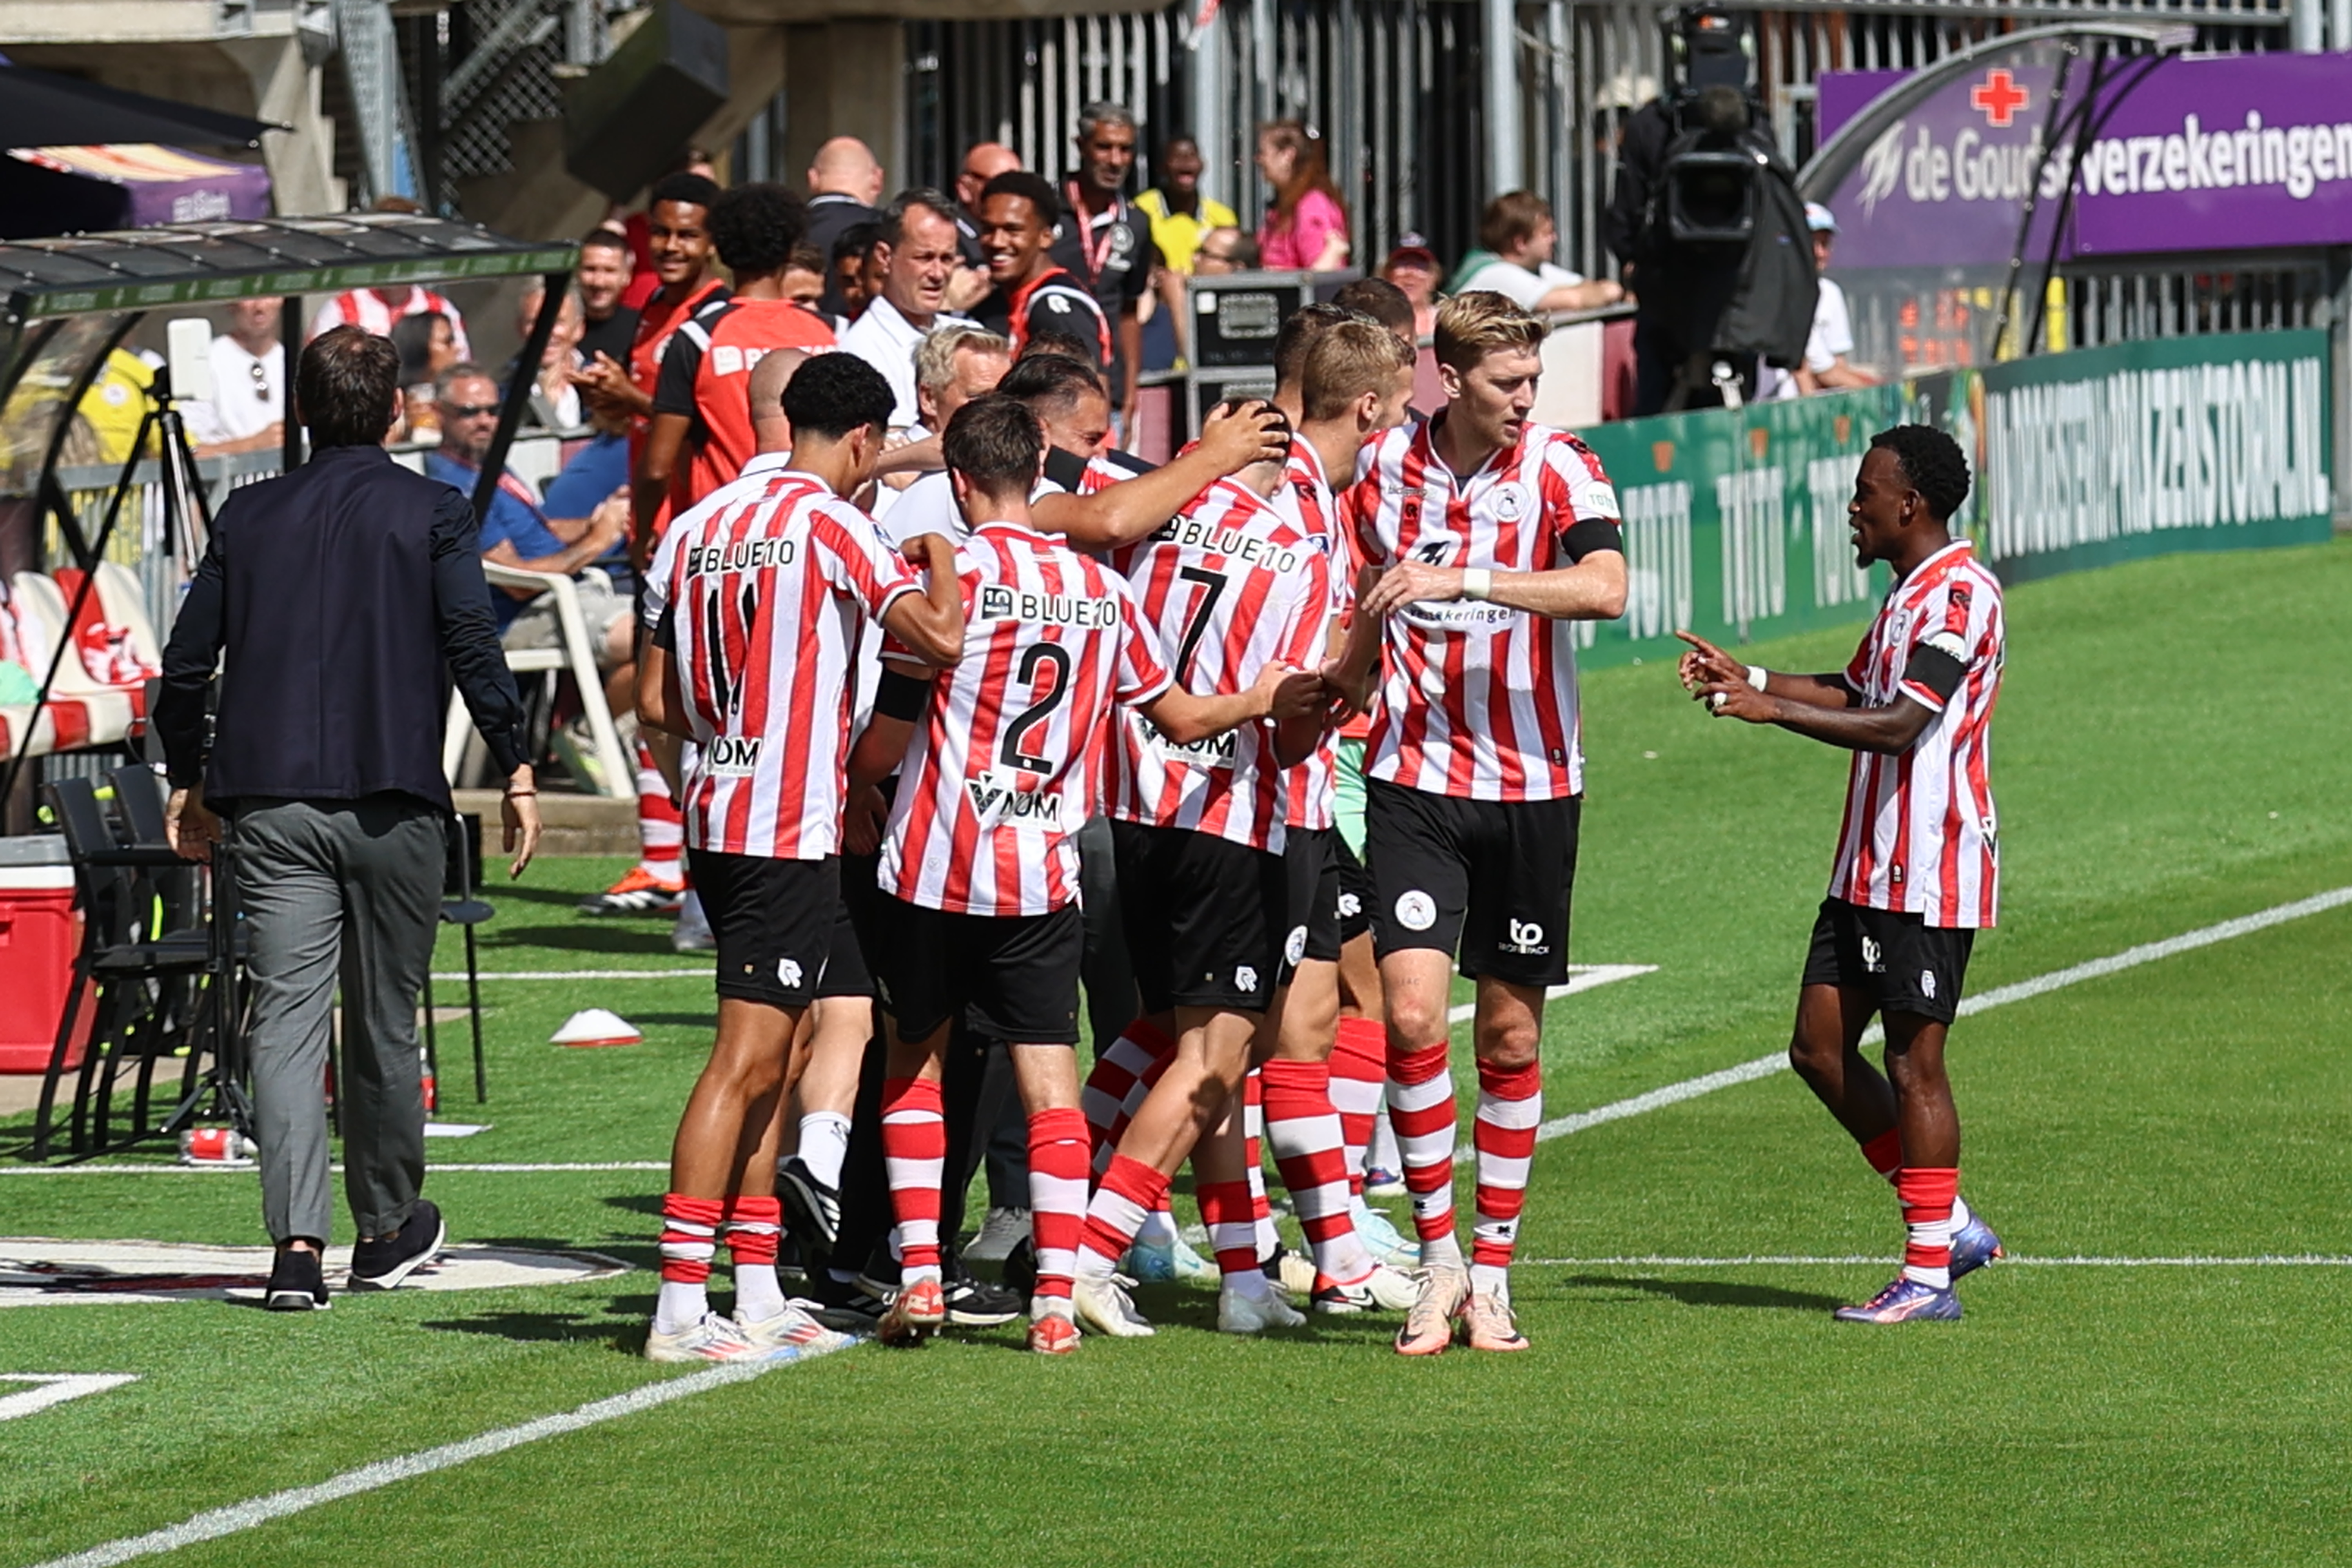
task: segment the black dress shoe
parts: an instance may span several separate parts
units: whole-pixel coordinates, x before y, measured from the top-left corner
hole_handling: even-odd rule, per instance
[[[395,1288],[436,1257],[446,1240],[446,1225],[436,1204],[419,1198],[400,1228],[391,1236],[361,1241],[354,1249],[350,1279],[353,1290],[388,1290]]]
[[[278,1249],[264,1295],[264,1309],[273,1311],[306,1311],[331,1308],[331,1301],[324,1283],[320,1253],[283,1248]]]

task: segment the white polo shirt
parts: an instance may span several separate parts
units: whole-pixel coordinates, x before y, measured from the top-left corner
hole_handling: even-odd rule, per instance
[[[838,350],[853,353],[876,368],[890,384],[896,400],[891,422],[894,426],[913,426],[919,418],[914,363],[916,352],[929,331],[914,326],[886,297],[877,297],[867,304],[863,313],[840,335]],[[971,325],[966,318],[943,312],[933,318],[931,331],[944,325]]]

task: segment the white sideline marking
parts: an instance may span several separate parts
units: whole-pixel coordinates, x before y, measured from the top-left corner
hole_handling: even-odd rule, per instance
[[[0,1421],[20,1418],[53,1405],[138,1381],[138,1374],[57,1374],[16,1373],[0,1375],[0,1383],[24,1383],[37,1385],[26,1391],[0,1397]]]
[[[1566,984],[1549,988],[1546,994],[1547,1001],[1580,994],[1606,984],[1655,972],[1659,966],[1653,964],[1570,965],[1571,978]],[[1475,1005],[1474,1002],[1454,1005],[1449,1009],[1448,1023],[1455,1026],[1475,1016]]]
[[[691,978],[711,979],[713,971],[706,968],[671,968],[649,970],[482,971],[473,977],[484,982],[498,980],[531,981],[640,980]],[[436,984],[467,982],[469,977],[465,972],[435,973],[430,976]]]
[[[666,1171],[670,1168],[667,1160],[565,1163],[434,1163],[429,1168],[436,1173],[509,1173]],[[0,1166],[0,1175],[149,1174],[204,1173],[231,1170],[253,1173],[257,1167],[248,1163],[240,1164],[213,1163],[189,1164],[160,1163],[144,1164]],[[330,1168],[339,1174],[343,1166],[339,1162]]]
[[[1963,1017],[2019,1002],[2352,903],[2352,887],[2344,887],[2129,949],[1962,999],[1958,1011]],[[1545,1121],[1538,1128],[1537,1141],[1549,1141],[1772,1075],[1788,1068],[1786,1051],[1777,1051],[1748,1061],[1584,1111]],[[1865,1045],[1883,1041],[1883,1028],[1874,1023],[1863,1037]],[[1455,1163],[1469,1163],[1475,1151],[1458,1151]]]
[[[446,1445],[359,1467],[311,1486],[291,1489],[194,1515],[177,1524],[142,1535],[121,1539],[40,1564],[37,1568],[102,1568],[236,1533],[333,1501],[637,1413],[716,1388],[762,1375],[786,1363],[772,1361],[725,1364],[643,1385],[627,1393]]]
[[[2096,1268],[2352,1268],[2352,1257],[2326,1255],[2263,1255],[2242,1257],[2165,1257],[2145,1258],[2093,1256],[2023,1257],[2006,1254],[1999,1267]],[[1864,1256],[1759,1255],[1724,1257],[1634,1256],[1522,1259],[1523,1264],[1539,1267],[1637,1267],[1719,1268],[1763,1266],[1808,1267],[1885,1265],[1885,1254]]]

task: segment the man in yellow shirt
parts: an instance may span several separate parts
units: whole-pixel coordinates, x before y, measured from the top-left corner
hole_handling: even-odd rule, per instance
[[[1152,237],[1165,266],[1172,272],[1190,276],[1202,236],[1215,228],[1238,226],[1236,215],[1229,206],[1202,195],[1198,188],[1204,163],[1194,138],[1178,135],[1164,144],[1160,162],[1161,184],[1137,196],[1134,205],[1150,217]]]

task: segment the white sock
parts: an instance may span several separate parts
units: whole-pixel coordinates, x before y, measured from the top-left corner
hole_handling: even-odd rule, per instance
[[[937,1265],[908,1266],[902,1268],[901,1289],[926,1279],[938,1284],[943,1281],[942,1268]]]
[[[1051,1316],[1068,1321],[1074,1319],[1074,1304],[1070,1297],[1050,1297],[1034,1294],[1030,1302],[1030,1316],[1034,1321]]]
[[[1969,1224],[1972,1213],[1962,1199],[1956,1193],[1953,1203],[1951,1224],[1952,1234],[1956,1234]]]
[[[659,1288],[654,1326],[661,1333],[680,1332],[698,1322],[709,1310],[706,1286],[699,1282],[662,1281]]]
[[[1396,1141],[1386,1105],[1384,1101],[1376,1115],[1372,1134],[1368,1149],[1366,1163],[1368,1169],[1377,1169],[1392,1173],[1401,1172],[1402,1168],[1401,1152]]]
[[[1474,1296],[1491,1296],[1507,1304],[1509,1300],[1508,1274],[1507,1266],[1475,1264],[1470,1268],[1470,1289]]]
[[[1135,1237],[1135,1245],[1163,1248],[1171,1247],[1180,1237],[1170,1211],[1155,1209],[1147,1214]]]
[[[1272,1284],[1262,1272],[1255,1268],[1223,1276],[1222,1288],[1254,1300],[1266,1300],[1272,1293]]]
[[[813,1111],[803,1115],[800,1122],[798,1157],[816,1180],[835,1189],[839,1186],[851,1126],[850,1118],[832,1111]]]
[[[780,1315],[788,1305],[773,1264],[738,1264],[733,1270],[735,1289],[734,1314],[740,1322],[763,1321]]]
[[[1421,1244],[1421,1261],[1423,1268],[1445,1267],[1460,1270],[1465,1265],[1457,1237],[1447,1235],[1434,1238],[1423,1240]]]

